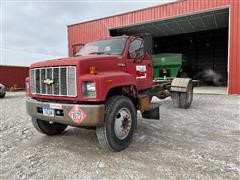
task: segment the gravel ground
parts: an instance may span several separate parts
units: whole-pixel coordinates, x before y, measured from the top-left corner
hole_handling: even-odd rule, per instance
[[[62,135],[51,137],[40,134],[34,129],[31,123],[30,118],[26,113],[25,106],[25,95],[22,91],[15,93],[8,93],[5,99],[0,99],[1,137],[1,158],[0,179],[94,179],[157,179],[239,179],[240,175],[240,159],[239,155],[240,143],[240,119],[239,115],[240,109],[240,96],[214,95],[195,95],[193,103],[190,109],[174,109],[169,98],[161,102],[161,118],[159,121],[139,119],[138,129],[129,148],[119,153],[108,152],[103,150],[99,147],[96,135],[94,130],[90,130],[73,128],[68,128]]]

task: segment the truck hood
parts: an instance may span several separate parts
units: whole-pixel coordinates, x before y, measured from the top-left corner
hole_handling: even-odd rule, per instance
[[[122,58],[122,56],[118,55],[88,55],[90,56],[85,56],[71,57],[56,59],[44,61],[32,64],[30,67],[31,68],[49,67],[60,66],[70,66],[68,65],[78,66],[87,64],[96,66],[99,64],[103,65],[102,64],[104,61],[104,64],[110,62],[115,62],[113,61],[117,59],[121,60]]]

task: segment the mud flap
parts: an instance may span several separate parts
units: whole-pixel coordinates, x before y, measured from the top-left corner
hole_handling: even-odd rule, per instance
[[[142,117],[146,119],[150,119],[159,120],[160,118],[160,104],[158,103],[151,103],[151,106],[149,110],[142,112]]]

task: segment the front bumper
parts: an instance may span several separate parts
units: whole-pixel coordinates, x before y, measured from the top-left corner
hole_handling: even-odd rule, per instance
[[[34,99],[27,99],[26,103],[27,113],[34,118],[43,120],[48,121],[56,122],[72,126],[86,126],[90,127],[99,126],[103,126],[104,120],[105,107],[104,104],[95,105],[91,104],[71,104],[57,103],[44,102],[38,101]],[[75,121],[71,118],[69,114],[69,113],[73,112],[75,107],[82,110],[85,115],[80,124]],[[42,109],[45,107],[52,107],[50,106],[54,106],[54,116],[52,117],[43,115]],[[61,111],[60,115],[57,115],[56,113],[57,109]]]

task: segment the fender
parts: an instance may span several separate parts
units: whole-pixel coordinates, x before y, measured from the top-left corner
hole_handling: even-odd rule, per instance
[[[105,101],[107,97],[108,92],[113,88],[119,87],[132,85],[133,86],[136,88],[136,80],[131,74],[124,72],[119,71],[115,72],[116,71],[112,72],[107,71],[109,72],[99,72],[98,74],[94,75],[89,74],[82,76],[81,77],[81,81],[94,81],[96,82],[97,94],[97,99],[101,101]]]
[[[171,86],[170,91],[175,92],[187,92],[187,90],[189,83],[193,82],[192,81],[192,79],[188,78],[174,78],[171,84]]]

